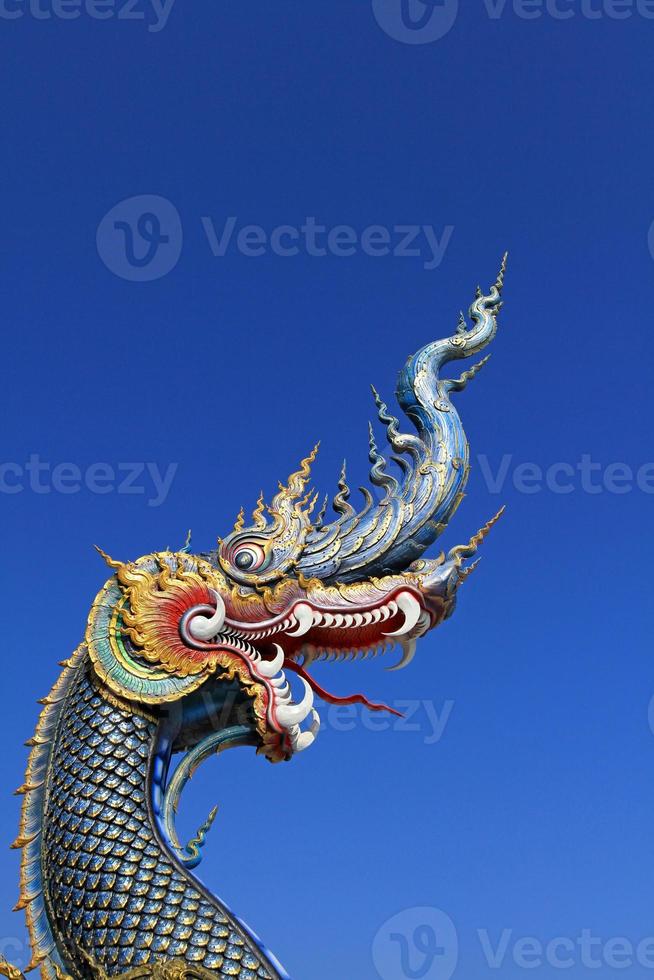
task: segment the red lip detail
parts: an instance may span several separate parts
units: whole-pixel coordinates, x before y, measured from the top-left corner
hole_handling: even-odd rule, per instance
[[[370,701],[362,694],[356,694],[345,697],[340,697],[333,695],[320,686],[311,675],[308,674],[305,668],[294,662],[287,659],[284,664],[284,669],[290,670],[296,673],[308,683],[314,692],[323,700],[328,703],[336,705],[343,705],[362,704],[370,710],[375,712],[386,711],[399,717],[404,717],[403,713],[385,704],[377,704]]]

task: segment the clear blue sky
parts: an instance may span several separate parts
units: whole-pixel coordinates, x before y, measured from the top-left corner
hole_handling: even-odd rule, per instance
[[[456,616],[423,642],[411,668],[388,675],[380,662],[321,667],[319,679],[345,694],[362,687],[372,698],[418,703],[413,731],[370,731],[366,720],[330,719],[314,747],[289,765],[274,767],[246,755],[208,763],[187,793],[181,821],[190,832],[217,801],[222,811],[206,850],[202,877],[254,926],[298,980],[375,979],[374,952],[383,980],[402,980],[402,934],[415,976],[450,980],[443,956],[431,968],[414,944],[428,936],[428,918],[405,910],[432,906],[450,917],[459,941],[459,980],[522,977],[520,939],[626,938],[635,946],[654,933],[654,739],[647,716],[654,685],[651,651],[652,472],[651,403],[653,260],[647,240],[654,213],[652,112],[654,28],[645,3],[562,0],[549,10],[469,0],[441,38],[455,9],[412,0],[413,28],[400,20],[400,0],[307,0],[175,3],[166,13],[152,6],[86,8],[29,6],[5,0],[0,19],[2,94],[2,526],[4,635],[0,838],[9,843],[15,833],[25,753],[42,697],[82,634],[88,607],[106,574],[92,543],[123,559],[182,542],[190,526],[197,549],[207,549],[263,487],[269,491],[321,437],[316,485],[331,491],[344,454],[355,484],[366,479],[370,381],[389,397],[408,353],[451,331],[479,281],[488,286],[506,247],[512,251],[502,321],[490,364],[459,401],[474,461],[468,494],[445,539],[458,544],[506,502],[507,514],[484,548],[483,564],[462,592]],[[16,898],[17,856],[6,850],[0,878],[0,939],[9,958],[21,963],[22,917],[9,912]],[[592,970],[579,944],[567,976],[614,976],[615,943]],[[415,255],[369,254],[398,247],[401,225],[420,226]],[[490,968],[482,937],[494,948],[511,931],[501,970]],[[306,228],[308,217],[333,232],[325,254]],[[636,979],[653,975],[635,956],[622,975]],[[137,475],[124,490],[127,463],[157,464]],[[551,952],[537,977],[559,977]],[[153,477],[169,473],[173,482],[158,494]],[[128,203],[143,194],[166,200]]]

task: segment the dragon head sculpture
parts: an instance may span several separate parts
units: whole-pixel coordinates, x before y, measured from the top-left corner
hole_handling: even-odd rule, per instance
[[[398,644],[402,654],[394,670],[407,665],[414,656],[418,639],[453,613],[458,587],[474,566],[467,564],[499,514],[467,543],[429,560],[421,556],[444,529],[461,500],[469,471],[469,452],[464,430],[450,396],[466,387],[488,357],[456,378],[440,378],[440,369],[449,361],[471,357],[488,345],[496,333],[506,261],[505,257],[497,280],[486,295],[479,288],[467,321],[462,313],[455,335],[429,344],[408,360],[398,380],[397,399],[416,430],[406,435],[373,387],[375,402],[399,471],[393,476],[370,428],[371,483],[381,492],[376,495],[364,487],[362,508],[352,507],[344,465],[333,507],[336,519],[326,522],[327,499],[314,518],[318,495],[307,489],[317,446],[266,506],[262,495],[247,526],[242,510],[231,533],[218,543],[217,551],[201,555],[166,551],[123,564],[101,552],[115,573],[96,598],[89,618],[86,643],[97,680],[108,696],[169,718],[169,747],[195,750],[190,766],[215,745],[216,712],[231,722],[246,716],[257,745],[273,762],[290,757],[313,743],[320,723],[313,696],[336,703],[362,703],[374,710],[385,709],[360,695],[338,699],[319,686],[309,671],[315,660],[365,656]]]
[[[310,672],[315,661],[368,655],[399,644],[401,656],[393,670],[410,663],[419,639],[453,613],[458,587],[475,565],[469,563],[498,515],[466,543],[430,559],[422,556],[444,529],[462,497],[469,470],[468,443],[451,397],[473,378],[486,359],[454,379],[439,377],[446,362],[470,357],[487,346],[496,333],[506,261],[488,295],[478,289],[468,320],[462,315],[454,336],[429,344],[409,359],[398,379],[397,398],[415,431],[406,435],[375,390],[373,395],[397,468],[393,476],[370,431],[371,490],[364,488],[361,509],[352,506],[344,467],[334,502],[335,520],[326,522],[326,502],[314,518],[317,496],[307,487],[317,446],[265,507],[262,496],[247,527],[242,511],[232,532],[211,553],[191,555],[190,544],[123,563],[101,552],[113,572],[92,605],[85,637],[43,703],[23,784],[20,832],[13,846],[22,850],[20,898],[16,908],[25,910],[33,949],[29,969],[41,965],[44,980],[124,975],[125,980],[141,977],[222,976],[288,978],[285,971],[245,924],[192,874],[216,810],[184,847],[174,829],[177,806],[187,780],[206,757],[236,745],[251,745],[273,761],[288,759],[312,745],[321,724],[313,699],[391,711],[359,694],[338,698],[320,687]],[[0,961],[0,974],[16,978],[17,971]]]

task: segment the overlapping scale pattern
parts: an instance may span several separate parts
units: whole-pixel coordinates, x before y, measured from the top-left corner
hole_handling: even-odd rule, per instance
[[[177,957],[215,971],[217,975],[245,980],[275,980],[278,974],[231,915],[168,856],[153,830],[147,802],[147,770],[155,732],[155,723],[107,704],[93,686],[85,669],[81,669],[67,698],[54,747],[43,825],[42,859],[47,870],[45,899],[54,933],[67,951],[65,959],[72,973],[81,977],[85,970],[79,949],[85,949],[114,976],[153,960]]]

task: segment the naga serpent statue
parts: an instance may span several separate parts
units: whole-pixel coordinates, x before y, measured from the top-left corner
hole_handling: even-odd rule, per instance
[[[468,322],[462,313],[454,336],[431,343],[409,359],[399,377],[396,398],[416,431],[407,435],[373,388],[378,413],[399,470],[394,477],[370,433],[371,482],[381,493],[364,489],[361,510],[352,506],[344,468],[333,504],[335,520],[326,522],[326,505],[312,518],[318,496],[307,490],[315,449],[266,507],[261,496],[248,526],[241,511],[233,531],[206,554],[165,551],[122,563],[101,552],[113,573],[92,604],[84,640],[69,659],[44,705],[30,748],[19,836],[13,846],[22,850],[19,908],[25,911],[33,953],[28,970],[40,967],[43,980],[117,977],[236,977],[240,980],[282,980],[289,975],[248,927],[193,874],[213,813],[190,844],[182,846],[174,825],[177,806],[186,781],[204,759],[235,745],[251,745],[272,762],[288,760],[314,743],[320,723],[313,695],[331,703],[360,703],[381,711],[361,694],[339,699],[321,688],[309,673],[314,661],[370,654],[399,643],[403,655],[394,670],[412,661],[418,639],[453,613],[458,586],[474,567],[467,564],[496,518],[465,544],[429,560],[421,556],[443,531],[461,499],[469,471],[469,446],[450,395],[464,388],[488,358],[453,379],[438,376],[443,364],[479,353],[495,336],[507,257],[488,295],[478,288]],[[2,960],[0,974],[19,980],[22,972]]]

